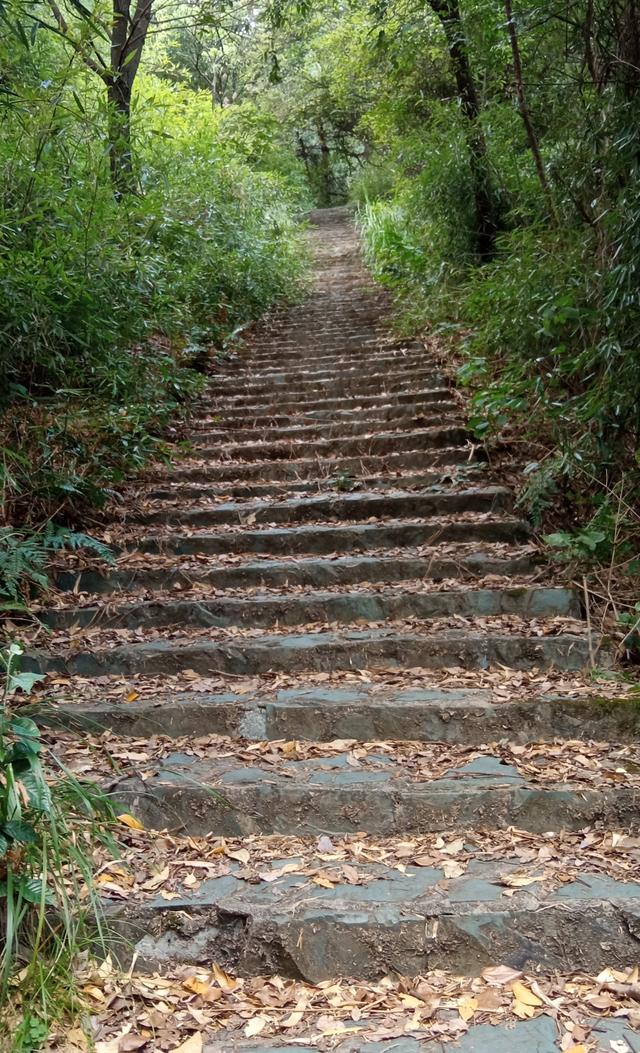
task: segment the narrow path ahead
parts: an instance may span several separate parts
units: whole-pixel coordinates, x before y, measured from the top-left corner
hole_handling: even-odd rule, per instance
[[[60,572],[68,600],[47,615],[53,635],[38,664],[53,673],[61,731],[58,745],[76,770],[108,776],[118,801],[148,828],[170,828],[172,836],[130,843],[129,853],[138,881],[109,907],[121,932],[133,944],[138,969],[219,966],[240,977],[279,976],[313,984],[343,976],[364,982],[441,970],[472,977],[496,965],[531,971],[624,969],[640,950],[640,886],[632,883],[634,863],[606,832],[636,822],[640,776],[623,771],[627,749],[606,743],[626,738],[638,719],[626,705],[604,706],[588,697],[589,643],[576,594],[546,578],[510,491],[491,477],[465,426],[462,402],[420,343],[397,343],[388,328],[386,299],[362,270],[352,224],[343,209],[315,215],[316,282],[308,301],[259,329],[245,362],[229,362],[213,380],[198,416],[192,453],[179,466],[159,473],[109,536],[124,549],[116,569]],[[490,1007],[432,1016],[429,1001],[414,993],[398,1003],[396,1033],[382,1034],[376,1014],[356,1013],[343,1037],[344,1015],[303,1011],[282,1027],[275,1008],[253,1042],[246,1018],[229,1008],[222,1036],[209,1027],[210,1050],[280,1046],[366,1048],[373,1036],[385,1040],[384,1050],[413,1053],[418,1039],[469,1034],[455,1050],[555,1052],[559,1031],[549,1016],[518,1024],[518,1032],[472,1027]],[[123,767],[115,780],[80,728],[110,728],[107,746]],[[509,988],[493,987],[493,1014],[514,1004]],[[623,1020],[606,1025],[602,1048],[622,1036]],[[206,835],[244,840],[210,840],[206,856],[188,840]],[[581,738],[599,739],[585,750]]]

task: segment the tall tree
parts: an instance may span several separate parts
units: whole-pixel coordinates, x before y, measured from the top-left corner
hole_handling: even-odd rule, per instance
[[[105,61],[95,41],[88,41],[70,25],[56,0],[47,0],[54,16],[57,30],[71,46],[87,67],[99,77],[105,85],[109,107],[108,131],[110,168],[115,192],[118,197],[137,190],[137,181],[134,168],[131,144],[131,106],[133,86],[152,18],[153,0],[137,0],[133,8],[130,0],[114,0],[108,35],[110,46],[110,60]],[[83,19],[85,9],[79,5]]]
[[[499,225],[496,203],[488,163],[486,141],[481,122],[481,109],[479,96],[471,66],[467,42],[460,7],[458,0],[428,0],[430,6],[440,20],[445,36],[453,74],[462,111],[467,121],[467,137],[473,186],[478,254],[483,261],[492,258]]]

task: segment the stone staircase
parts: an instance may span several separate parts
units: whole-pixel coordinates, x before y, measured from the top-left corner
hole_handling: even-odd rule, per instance
[[[607,663],[583,621],[580,598],[543,566],[510,490],[495,479],[465,425],[463,402],[420,343],[399,343],[388,330],[386,298],[362,270],[350,216],[340,209],[314,216],[315,283],[307,301],[260,328],[245,359],[221,365],[198,409],[191,451],[177,466],[157,471],[107,534],[122,553],[116,567],[66,566],[57,573],[62,600],[42,615],[52,634],[46,649],[34,642],[30,664],[50,674],[55,705],[39,715],[68,757],[105,728],[114,757],[133,748],[138,758],[115,782],[88,745],[86,752],[122,807],[147,827],[183,837],[248,838],[248,853],[270,835],[280,836],[285,854],[267,865],[268,877],[247,880],[243,859],[229,859],[228,872],[172,896],[133,897],[110,907],[120,957],[148,970],[212,964],[244,977],[274,974],[315,983],[346,975],[360,981],[441,970],[473,976],[492,964],[548,972],[627,967],[640,950],[640,885],[587,862],[576,878],[550,883],[542,873],[562,831],[621,829],[637,823],[640,783],[624,746],[640,726],[636,703],[595,699],[583,674],[591,662]],[[518,1033],[473,1027],[451,1050],[508,1051],[518,1042],[538,1053],[559,1049],[548,1019],[520,1023]],[[288,1041],[210,1033],[209,1050],[327,1048],[311,1027]],[[332,850],[353,837],[355,875],[332,870]],[[508,830],[528,831],[542,852],[527,859],[509,845]],[[437,1042],[392,1038],[382,1048],[399,1053],[445,1048]],[[401,847],[427,835],[439,835],[428,863]],[[324,883],[295,872],[301,838]],[[367,847],[383,840],[406,864],[392,866]],[[339,1048],[381,1050],[349,1034]],[[478,857],[470,831],[483,831],[484,851]]]

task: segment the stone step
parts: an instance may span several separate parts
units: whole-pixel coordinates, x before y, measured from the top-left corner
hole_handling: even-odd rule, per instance
[[[379,339],[373,337],[366,340],[355,339],[348,343],[342,343],[337,339],[330,348],[315,349],[312,354],[306,347],[303,353],[298,342],[293,339],[288,346],[284,341],[279,342],[278,347],[262,351],[256,344],[241,361],[250,363],[253,368],[273,368],[276,372],[289,365],[300,367],[301,362],[317,367],[326,365],[330,367],[334,364],[344,362],[353,362],[359,369],[379,357],[388,356],[392,361],[401,356],[401,352],[395,353],[385,350],[385,345],[380,343]],[[423,347],[410,349],[410,353],[424,359],[428,357]]]
[[[220,363],[210,375],[212,385],[246,380],[250,383],[262,381],[276,387],[300,382],[320,385],[333,382],[338,378],[348,381],[364,376],[378,379],[381,388],[389,376],[398,377],[415,372],[442,375],[442,371],[427,354],[416,351],[405,355],[393,355],[372,351],[363,359],[359,359],[350,354],[334,354],[321,360],[302,360],[294,358],[275,360],[268,366],[252,355]]]
[[[301,385],[297,388],[286,387],[280,394],[286,393],[288,400],[304,403],[310,400],[317,400],[319,395],[332,393],[338,390],[344,392],[343,399],[367,405],[370,399],[374,399],[377,404],[381,399],[411,395],[416,389],[440,390],[447,387],[446,380],[442,375],[431,372],[424,372],[414,378],[406,375],[396,380],[391,379],[383,386],[376,377],[371,380],[363,379],[358,383],[344,384],[335,380],[329,381],[323,385],[319,384]],[[219,391],[218,397],[224,399],[224,403],[232,408],[242,408],[248,410],[253,406],[260,406],[266,397],[277,397],[279,393],[268,386],[253,390],[245,390],[241,384],[237,393],[230,390]]]
[[[516,1049],[529,1053],[561,1053],[563,1037],[551,1016],[541,1012],[532,1019],[477,1023],[472,1020],[466,1029],[451,1027],[451,1014],[456,1012],[456,1008],[444,1012],[445,1023],[432,1020],[427,1000],[424,1005],[429,1014],[428,1021],[421,1017],[419,1037],[410,1036],[380,1039],[380,1033],[398,1033],[406,1028],[406,1008],[395,1029],[380,1024],[378,1015],[370,1016],[365,1004],[359,1024],[349,1020],[330,1028],[333,1053],[513,1053]],[[228,1053],[232,1050],[242,1053],[320,1053],[327,1048],[325,1036],[311,1023],[296,1029],[292,1035],[289,1027],[275,1036],[260,1037],[260,1045],[253,1039],[247,1039],[237,1030],[213,1029],[205,1039],[202,1053]],[[638,1053],[640,1049],[638,1031],[624,1018],[590,1016],[588,1010],[581,1017],[590,1039],[589,1053]],[[433,990],[435,998],[441,987],[441,973]],[[447,1038],[440,1041],[443,1027]],[[544,979],[542,972],[536,971],[536,977]],[[574,976],[570,975],[567,982],[572,984]],[[332,1016],[328,1005],[327,1016]],[[277,979],[273,987],[279,988]]]
[[[302,457],[298,460],[223,462],[205,463],[200,461],[195,464],[186,463],[165,469],[164,476],[157,472],[157,476],[183,481],[199,481],[210,482],[258,480],[262,482],[334,479],[340,476],[356,477],[365,473],[403,471],[409,469],[425,470],[442,466],[450,471],[477,463],[482,451],[472,447],[468,450],[460,447],[437,450],[415,450],[409,453],[391,453],[383,455],[352,457],[341,456],[318,458]]]
[[[148,482],[144,491],[146,498],[154,499],[187,501],[209,496],[215,497],[240,498],[279,496],[293,496],[304,493],[320,493],[361,492],[369,490],[422,490],[440,486],[453,481],[470,481],[487,467],[484,463],[478,463],[442,471],[388,474],[379,476],[364,476],[341,479],[338,474],[334,479],[285,480],[271,483],[188,483],[180,482],[172,483],[173,473],[168,476],[164,485],[154,485],[155,474]]]
[[[576,593],[569,588],[519,587],[512,588],[409,592],[403,587],[384,591],[362,590],[355,592],[315,592],[299,595],[289,593],[216,598],[177,599],[169,595],[155,601],[142,601],[77,608],[44,610],[38,617],[47,626],[55,629],[77,627],[103,628],[241,626],[252,628],[294,627],[319,622],[346,624],[414,619],[436,619],[455,615],[468,618],[513,614],[522,618],[581,617],[581,609]]]
[[[320,381],[362,375],[364,362],[351,355],[334,355],[323,359],[320,363],[313,361],[302,367],[299,359],[273,359],[268,366],[259,358],[250,354],[218,365],[218,372],[211,374],[214,385],[221,378],[226,380],[246,374],[253,380],[263,380],[276,386],[298,381]],[[367,369],[370,375],[384,376],[387,370],[394,373],[424,368],[430,357],[421,349],[402,354],[398,353],[371,352],[366,357]],[[433,364],[430,371],[435,372]]]
[[[481,579],[488,575],[523,576],[532,572],[535,564],[530,551],[510,553],[501,546],[494,553],[488,545],[483,551],[455,554],[448,558],[438,557],[435,551],[428,557],[394,556],[382,555],[300,559],[296,561],[278,560],[248,560],[235,565],[206,567],[201,565],[182,567],[179,562],[158,568],[140,567],[101,571],[53,569],[53,581],[60,590],[99,594],[124,591],[169,590],[181,585],[185,588],[209,586],[217,590],[240,588],[276,588],[300,586],[314,586],[318,588],[340,585],[347,587],[358,583],[389,582],[416,579],[439,581],[451,578]]]
[[[373,669],[379,667],[440,669],[454,666],[469,669],[484,669],[497,665],[518,669],[557,669],[567,671],[585,670],[590,660],[589,640],[583,634],[535,635],[518,632],[446,630],[421,633],[413,630],[402,632],[395,627],[369,630],[316,631],[304,634],[275,634],[210,640],[203,636],[153,639],[147,642],[101,647],[96,640],[91,651],[74,650],[67,654],[38,652],[25,656],[24,665],[28,671],[93,676],[122,674],[169,675],[191,670],[203,676],[218,674],[251,676],[274,672],[298,673],[306,671]],[[598,654],[599,664],[606,664],[606,655]],[[592,646],[598,652],[600,641],[597,637]]]
[[[348,751],[329,752],[330,743],[322,755],[301,760],[262,761],[258,752],[252,762],[234,755],[233,740],[221,740],[215,750],[201,747],[202,757],[180,752],[169,753],[141,776],[119,777],[115,804],[136,818],[148,829],[175,829],[187,836],[213,835],[240,837],[258,834],[311,836],[365,833],[384,837],[470,830],[522,830],[540,833],[556,830],[579,831],[595,824],[610,828],[637,827],[640,816],[640,787],[634,783],[593,783],[533,779],[496,755],[484,754],[434,777],[423,771],[419,776],[408,771],[403,751],[370,753],[355,762]]]
[[[191,434],[195,440],[208,431],[214,430],[232,436],[246,431],[252,433],[282,430],[288,433],[295,430],[345,426],[364,429],[368,423],[373,432],[383,423],[398,422],[399,429],[410,421],[422,427],[436,415],[438,421],[459,413],[460,403],[452,398],[443,398],[419,407],[409,405],[387,406],[359,410],[356,418],[351,410],[333,411],[313,411],[299,415],[277,415],[265,418],[247,419],[241,416],[227,420],[222,428],[220,416],[208,412],[190,420]]]
[[[606,700],[595,696],[565,697],[559,696],[523,697],[516,692],[508,701],[481,689],[392,689],[383,685],[342,688],[309,687],[277,691],[258,682],[251,694],[183,692],[141,698],[125,703],[107,699],[103,701],[22,707],[21,712],[44,726],[94,733],[108,729],[120,736],[147,737],[162,735],[178,738],[216,734],[256,741],[294,741],[330,742],[338,738],[364,742],[402,739],[472,746],[507,738],[513,744],[544,743],[560,739],[592,739],[600,741],[635,742],[640,732],[640,707],[633,697]],[[102,689],[96,684],[96,697]]]
[[[137,968],[163,971],[180,963],[194,965],[215,962],[229,973],[246,977],[271,973],[315,983],[345,975],[373,981],[389,974],[409,977],[444,968],[458,975],[472,976],[497,963],[521,970],[552,969],[596,974],[604,968],[625,968],[640,952],[640,883],[624,882],[586,868],[579,878],[548,891],[540,880],[505,898],[505,881],[522,874],[522,865],[515,855],[499,862],[471,859],[463,875],[451,878],[442,866],[409,866],[402,872],[383,864],[360,862],[349,864],[363,884],[349,884],[338,866],[318,860],[316,868],[329,887],[316,884],[310,876],[294,873],[298,859],[284,857],[264,869],[274,879],[251,884],[238,876],[243,866],[232,861],[227,876],[204,879],[195,893],[185,889],[169,902],[159,897],[112,907],[107,915],[117,934],[127,942],[127,960],[137,957]],[[530,867],[529,876],[542,878],[544,866]]]
[[[257,440],[261,441],[290,440],[302,440],[320,438],[346,438],[351,436],[372,434],[380,435],[386,432],[420,430],[442,424],[462,426],[459,409],[445,413],[439,405],[431,414],[400,413],[392,419],[380,420],[362,419],[347,421],[320,422],[291,425],[287,427],[260,426],[216,428],[204,428],[192,431],[191,440],[195,448],[208,443],[219,443],[237,440]]]
[[[261,416],[307,413],[315,410],[322,411],[345,410],[356,413],[361,409],[375,408],[384,406],[414,405],[418,407],[450,398],[450,389],[446,387],[432,388],[396,393],[380,393],[368,396],[322,398],[295,400],[281,398],[272,402],[238,406],[226,403],[220,406],[221,418],[225,421],[233,417],[238,417],[255,419]]]
[[[431,546],[435,544],[479,542],[517,544],[526,541],[532,532],[526,521],[504,516],[482,519],[434,519],[424,522],[408,522],[389,520],[371,523],[315,525],[253,529],[238,529],[216,532],[180,533],[176,530],[166,534],[140,536],[125,545],[127,549],[140,552],[185,555],[193,554],[258,553],[266,555],[319,554],[364,552],[373,549]]]
[[[152,524],[178,524],[202,527],[218,524],[288,524],[329,520],[351,521],[384,516],[400,518],[447,516],[469,512],[510,512],[513,505],[513,494],[508,488],[494,486],[456,491],[444,491],[433,493],[395,493],[379,494],[363,492],[314,496],[286,499],[276,502],[247,501],[242,503],[228,502],[193,507],[178,505],[146,510],[135,515],[136,522]]]
[[[286,373],[274,374],[267,379],[260,379],[249,369],[233,374],[214,376],[213,381],[219,392],[219,396],[234,402],[242,402],[261,398],[286,390],[289,397],[305,398],[309,395],[338,390],[356,397],[362,394],[403,391],[412,385],[418,386],[447,387],[446,379],[442,373],[434,371],[433,366],[415,366],[411,369],[398,370],[392,369],[382,374],[375,372],[371,364],[366,371],[362,369],[349,373],[334,372],[330,369],[323,375],[306,378],[304,374],[290,377]]]
[[[468,445],[472,435],[466,427],[450,426],[429,428],[411,431],[390,432],[377,436],[355,437],[309,440],[297,442],[228,443],[223,446],[219,444],[211,447],[198,446],[197,454],[204,459],[222,460],[221,455],[228,460],[240,461],[294,459],[300,455],[322,457],[333,454],[342,457],[367,456],[448,448]]]

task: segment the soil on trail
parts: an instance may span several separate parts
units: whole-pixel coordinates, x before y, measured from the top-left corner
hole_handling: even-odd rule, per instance
[[[627,973],[640,949],[640,842],[629,831],[639,819],[638,707],[611,684],[595,698],[587,669],[608,659],[583,619],[579,596],[542,564],[528,524],[514,508],[514,494],[492,473],[466,426],[463,401],[421,341],[399,342],[390,329],[388,300],[363,269],[349,212],[336,208],[311,215],[315,281],[307,299],[257,327],[246,354],[221,364],[197,408],[190,454],[151,475],[106,533],[120,553],[115,567],[102,567],[74,557],[57,573],[59,592],[31,646],[30,665],[48,673],[49,709],[38,716],[71,771],[105,781],[124,816],[120,862],[102,861],[100,884],[118,941],[113,955],[138,970],[123,977],[104,969],[88,978],[113,1007],[97,1023],[98,1049],[112,1050],[118,1034],[150,1042],[121,1048],[206,1050],[287,1048],[359,1050],[441,1053],[444,1048],[474,1053],[524,1048],[539,1051],[636,1048],[627,1020],[637,1011]]]

